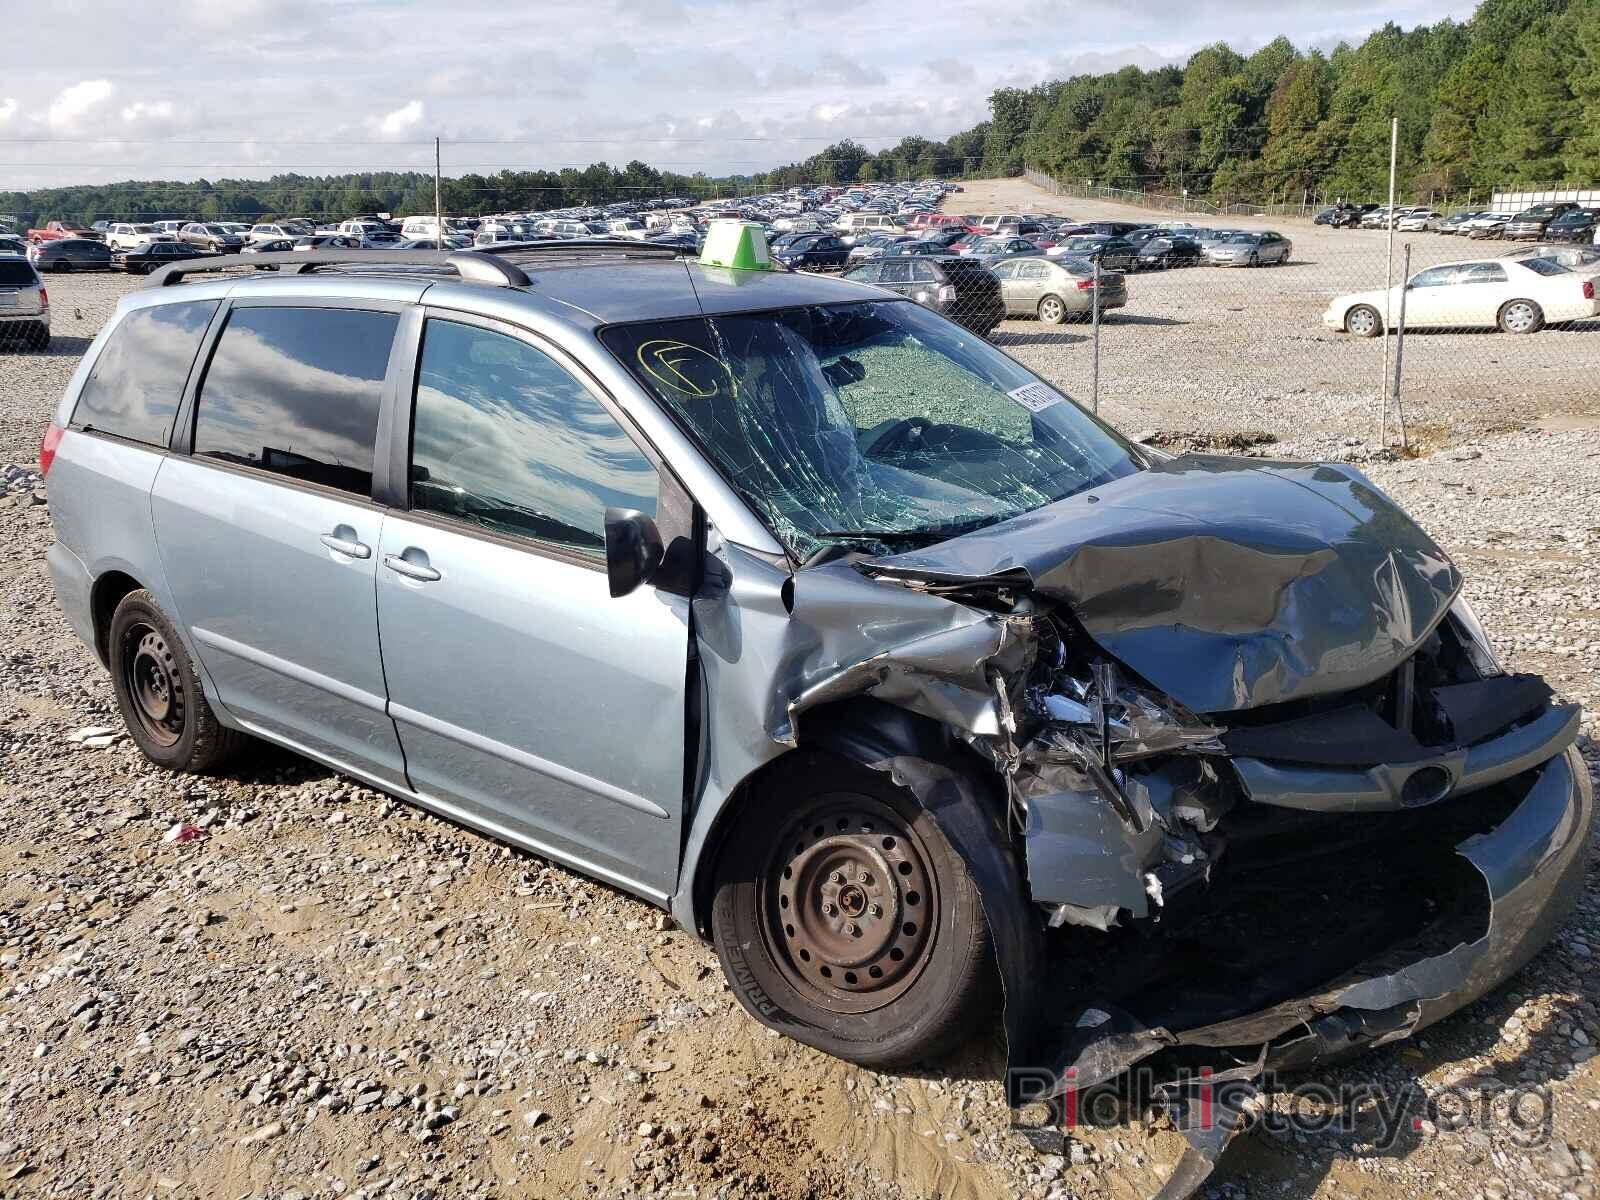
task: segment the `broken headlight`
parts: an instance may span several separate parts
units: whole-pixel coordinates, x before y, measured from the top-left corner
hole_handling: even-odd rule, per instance
[[[1480,676],[1484,678],[1498,676],[1504,673],[1496,657],[1481,623],[1464,594],[1457,596],[1450,609],[1450,615],[1456,626],[1465,652]]]

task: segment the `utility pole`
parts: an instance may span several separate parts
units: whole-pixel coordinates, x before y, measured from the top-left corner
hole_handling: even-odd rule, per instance
[[[441,146],[440,137],[435,137],[435,200],[436,238],[439,249],[443,250],[445,236],[442,217],[441,153]]]
[[[1388,335],[1391,324],[1390,306],[1392,286],[1393,249],[1395,220],[1396,174],[1398,131],[1398,116],[1392,118],[1387,220],[1387,247],[1386,254],[1383,328],[1380,334],[1383,341],[1383,356],[1380,395],[1382,410],[1380,425],[1380,448],[1387,445],[1387,434],[1389,374],[1389,350]]]

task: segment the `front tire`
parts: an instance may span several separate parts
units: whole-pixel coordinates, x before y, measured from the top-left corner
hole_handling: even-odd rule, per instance
[[[1544,326],[1545,320],[1542,310],[1538,304],[1530,300],[1515,299],[1503,305],[1497,316],[1497,324],[1501,330],[1508,333],[1525,334],[1537,332]]]
[[[1376,309],[1369,305],[1356,305],[1346,312],[1344,325],[1347,333],[1361,337],[1375,337],[1382,333],[1383,329],[1382,319]]]
[[[206,700],[193,662],[169,619],[149,591],[137,590],[124,597],[113,614],[107,642],[114,689],[124,723],[133,741],[150,761],[169,770],[196,773],[212,770],[234,754],[246,736],[221,724]]]
[[[719,855],[711,924],[717,952],[730,986],[742,1005],[759,1020],[836,1057],[881,1069],[943,1054],[978,1028],[994,995],[995,972],[987,924],[977,886],[931,814],[884,773],[829,755],[802,751],[749,800]]]
[[[1038,306],[1038,318],[1043,324],[1057,325],[1062,324],[1066,318],[1066,307],[1059,297],[1049,295],[1041,299]]]

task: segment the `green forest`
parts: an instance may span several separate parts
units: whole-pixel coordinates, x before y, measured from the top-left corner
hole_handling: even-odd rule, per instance
[[[784,185],[822,178],[888,179],[936,174],[993,177],[1032,168],[1065,180],[1255,203],[1323,197],[1379,199],[1387,192],[1391,118],[1399,119],[1397,178],[1402,195],[1417,198],[1514,186],[1600,185],[1600,0],[1483,0],[1470,20],[1404,29],[1389,23],[1356,46],[1341,44],[1330,53],[1303,52],[1281,37],[1245,57],[1222,43],[1199,50],[1185,64],[1146,71],[1135,67],[992,93],[989,121],[942,143],[914,138],[874,155],[846,142],[770,176]]]
[[[943,142],[915,136],[875,153],[848,139],[805,159],[757,176],[715,177],[660,172],[641,162],[554,171],[513,170],[445,179],[443,203],[451,214],[538,210],[648,196],[723,196],[799,185],[945,177],[992,177],[1034,168],[1064,180],[1245,202],[1381,198],[1387,189],[1391,117],[1399,120],[1398,178],[1403,198],[1484,195],[1492,188],[1600,185],[1600,0],[1483,0],[1470,20],[1404,30],[1390,23],[1356,44],[1303,52],[1281,37],[1247,56],[1219,43],[1196,52],[1185,65],[1080,76],[991,94],[990,119]],[[265,180],[117,183],[0,194],[0,210],[25,220],[184,216],[249,219],[267,215],[308,215],[328,219],[367,212],[428,213],[434,204],[432,176],[420,173],[372,173],[322,177],[284,175]]]

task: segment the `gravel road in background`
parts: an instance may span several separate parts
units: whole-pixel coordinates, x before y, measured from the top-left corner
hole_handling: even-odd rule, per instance
[[[179,777],[151,768],[122,736],[107,676],[64,626],[45,572],[50,510],[31,479],[39,438],[83,348],[130,283],[119,276],[49,279],[57,342],[49,355],[0,354],[0,1042],[0,1197],[664,1196],[789,1197],[1129,1197],[1151,1193],[1179,1151],[1175,1133],[1134,1123],[1074,1135],[1068,1157],[1040,1157],[1007,1132],[999,1081],[1004,1049],[991,1031],[952,1061],[901,1075],[860,1070],[758,1029],[726,991],[713,953],[645,905],[522,853],[504,848],[287,754],[261,747],[218,778]],[[1230,356],[1152,354],[1137,388],[1110,386],[1104,414],[1169,446],[1245,446],[1244,453],[1355,460],[1447,547],[1466,573],[1468,592],[1509,666],[1544,672],[1563,695],[1600,707],[1600,424],[1592,404],[1553,406],[1462,392],[1429,402],[1440,450],[1402,461],[1375,451],[1371,419],[1283,377],[1270,404],[1243,404],[1229,385]],[[1551,1136],[1531,1147],[1507,1121],[1449,1130],[1424,1111],[1393,1147],[1377,1148],[1370,1110],[1347,1133],[1250,1135],[1234,1147],[1207,1191],[1226,1197],[1594,1197],[1600,1139],[1599,882],[1591,871],[1583,905],[1552,946],[1504,987],[1423,1035],[1313,1079],[1482,1094],[1508,1084],[1548,1088]],[[1118,337],[1161,339],[1170,328],[1128,325]],[[1105,364],[1117,380],[1127,353]]]

